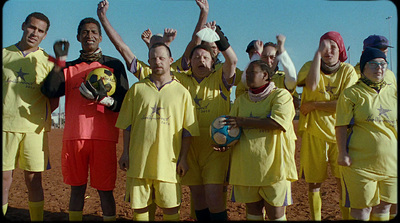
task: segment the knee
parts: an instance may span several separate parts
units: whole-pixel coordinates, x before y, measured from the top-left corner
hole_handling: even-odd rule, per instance
[[[391,204],[383,201],[381,201],[379,205],[372,207],[372,212],[375,213],[386,213],[390,212],[391,206]]]
[[[323,184],[319,183],[309,183],[309,192],[316,192],[320,191],[321,185]]]

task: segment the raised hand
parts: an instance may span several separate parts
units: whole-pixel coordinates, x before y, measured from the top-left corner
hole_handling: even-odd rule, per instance
[[[208,13],[209,9],[208,1],[206,0],[196,0],[196,4],[199,6],[200,10],[204,11]]]
[[[149,29],[148,29],[144,31],[141,36],[142,40],[145,42],[148,47],[149,47],[150,41],[152,34],[151,30]]]
[[[97,14],[100,18],[101,17],[105,16],[109,6],[109,4],[108,0],[104,0],[98,3]]]
[[[66,60],[67,55],[68,55],[69,44],[68,40],[62,39],[63,40],[59,40],[54,43],[53,47],[56,57],[62,60]]]
[[[164,31],[163,38],[163,42],[167,45],[169,46],[170,44],[175,38],[177,34],[177,30],[169,28],[165,28]]]

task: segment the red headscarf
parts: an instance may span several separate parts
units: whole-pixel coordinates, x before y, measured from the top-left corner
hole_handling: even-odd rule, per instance
[[[343,39],[339,33],[335,31],[331,31],[326,33],[320,38],[320,44],[323,40],[328,39],[333,40],[338,45],[339,49],[339,59],[342,63],[343,62],[347,60],[347,55],[346,50]]]

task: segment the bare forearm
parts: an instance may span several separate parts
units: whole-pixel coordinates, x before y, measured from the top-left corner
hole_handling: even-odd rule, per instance
[[[123,129],[123,153],[128,154],[129,154],[130,137],[130,130],[125,129],[124,131]]]
[[[222,51],[222,53],[225,59],[225,61],[223,65],[223,72],[225,79],[229,82],[227,83],[232,83],[233,79],[236,69],[238,59],[237,58],[236,54],[231,46],[227,49],[228,50]]]
[[[185,159],[186,161],[188,153],[189,150],[192,137],[183,137],[182,139],[182,143],[181,148],[180,155],[179,159]]]
[[[321,57],[321,53],[318,51],[317,51],[312,62],[310,69],[305,81],[305,87],[313,91],[316,89],[319,82],[320,76]]]
[[[282,126],[272,119],[270,118],[263,119],[257,118],[237,117],[237,121],[238,125],[239,126],[243,128],[254,128],[272,130],[284,130]]]
[[[135,56],[131,50],[125,43],[122,38],[112,26],[107,17],[105,15],[103,16],[99,16],[99,19],[107,35],[115,47],[124,59],[126,63],[127,64],[131,64],[132,60],[136,57]]]
[[[347,126],[336,126],[335,129],[336,140],[339,154],[341,154],[342,155],[347,154],[346,144],[347,138]]]

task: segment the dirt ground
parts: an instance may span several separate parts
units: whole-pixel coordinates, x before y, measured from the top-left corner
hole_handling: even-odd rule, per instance
[[[62,129],[53,129],[49,134],[50,155],[51,169],[43,173],[43,184],[45,200],[44,215],[44,221],[64,221],[68,220],[68,209],[70,190],[69,186],[63,183],[60,163],[62,139]],[[17,168],[14,172],[13,182],[10,191],[9,202],[9,206],[6,218],[12,221],[29,221],[28,200],[28,195],[23,176],[23,171]],[[308,203],[307,186],[304,179],[300,179],[292,184],[292,189],[293,205],[287,207],[287,219],[290,221],[301,221],[310,220]],[[324,182],[321,190],[322,198],[322,220],[341,220],[340,210],[338,204],[338,198],[339,194],[336,185],[335,179],[331,177]],[[124,171],[118,169],[116,186],[114,193],[117,210],[117,221],[127,221],[132,220],[133,212],[129,207],[128,203],[124,202],[125,188],[125,180],[126,176]],[[102,214],[98,192],[89,186],[86,192],[83,221],[102,221]],[[228,200],[227,203],[228,216],[229,220],[245,220],[246,212],[245,205],[241,203],[235,203]],[[194,221],[190,216],[190,204],[189,191],[188,187],[183,186],[183,198],[181,212],[181,220],[190,221]],[[299,153],[301,140],[299,137],[296,143],[296,160],[297,168],[299,168]],[[117,153],[118,159],[122,151],[122,133],[117,146]],[[162,214],[159,208],[156,214],[156,220],[162,220]],[[228,196],[231,189],[228,185]],[[294,121],[295,127],[297,127],[297,121]]]

